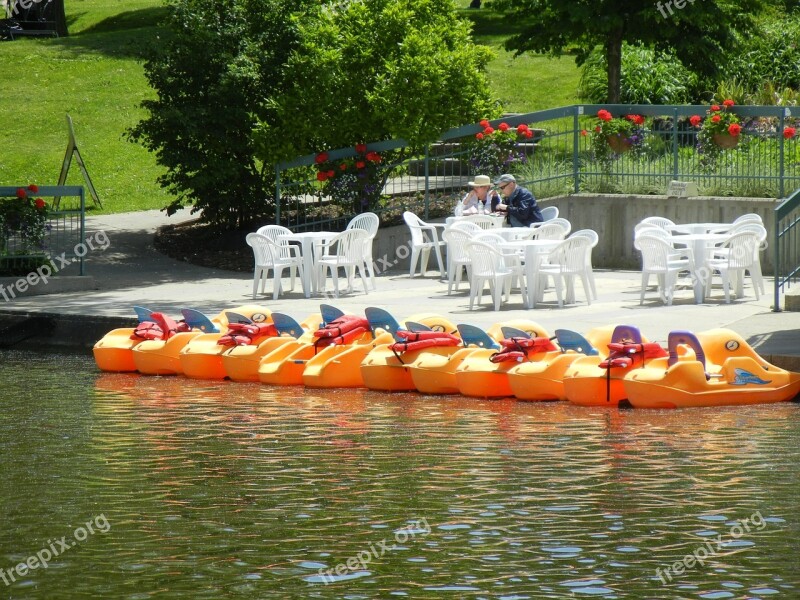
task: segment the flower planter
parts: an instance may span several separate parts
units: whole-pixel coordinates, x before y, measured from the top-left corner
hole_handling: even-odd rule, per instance
[[[712,137],[714,143],[719,147],[725,149],[731,149],[737,147],[739,142],[739,136],[733,136],[727,133],[715,133]]]
[[[632,146],[631,142],[627,138],[617,135],[612,135],[605,138],[609,146],[615,153],[620,154],[624,153],[630,150]]]

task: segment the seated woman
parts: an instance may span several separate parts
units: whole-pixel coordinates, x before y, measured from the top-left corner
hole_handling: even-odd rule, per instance
[[[500,201],[499,196],[496,191],[490,191],[491,185],[491,180],[488,176],[482,175],[477,175],[474,180],[467,183],[472,188],[462,199],[457,205],[455,209],[455,215],[460,216],[476,214],[487,214],[494,211],[496,206]]]

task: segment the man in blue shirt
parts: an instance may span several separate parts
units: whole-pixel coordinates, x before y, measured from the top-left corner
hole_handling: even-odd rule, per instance
[[[531,223],[543,221],[543,217],[533,194],[527,189],[517,185],[515,177],[511,174],[502,174],[494,183],[500,191],[504,200],[497,205],[497,211],[507,213],[507,222],[513,227],[529,227]]]

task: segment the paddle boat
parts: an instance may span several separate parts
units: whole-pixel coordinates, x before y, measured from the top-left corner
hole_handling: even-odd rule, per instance
[[[643,338],[638,328],[626,325],[617,325],[613,331],[607,353],[583,356],[574,360],[565,371],[563,379],[565,397],[572,403],[585,406],[616,406],[627,397],[623,381],[629,373],[646,365],[652,359],[667,356],[666,351],[656,343],[651,343]]]
[[[301,337],[303,342],[314,342],[313,333],[322,324],[322,318],[320,314],[312,314],[299,323],[293,318],[283,313],[273,312],[270,317],[278,335],[272,337],[268,337],[259,343],[253,343],[228,347],[221,355],[223,368],[228,379],[239,382],[259,382],[259,367],[263,358],[285,344],[292,342],[297,342]]]
[[[245,306],[236,311],[224,311],[226,326],[223,331],[204,333],[193,338],[180,350],[179,354],[183,375],[193,379],[224,379],[227,375],[222,360],[222,354],[233,346],[258,344],[266,338],[277,336],[277,331],[272,321],[270,311],[264,307],[254,306]]]
[[[141,326],[146,327],[148,323],[155,324],[155,322],[151,317],[153,311],[144,307],[134,306],[133,308],[136,314],[138,323],[137,327],[119,328],[114,329],[105,334],[93,347],[93,354],[96,364],[100,370],[108,372],[136,372],[136,367],[133,359],[132,348],[148,338],[135,335],[136,330]]]
[[[132,353],[137,372],[148,375],[175,375],[183,373],[183,367],[179,356],[181,351],[192,339],[205,333],[212,333],[226,331],[228,323],[225,310],[211,319],[195,309],[182,309],[183,320],[177,322],[157,313],[152,313],[150,318],[159,318],[159,324],[160,334],[152,336],[133,347]],[[233,309],[237,312],[247,312],[253,309],[247,305]]]
[[[496,398],[509,397],[513,395],[508,376],[509,371],[524,361],[538,360],[547,353],[557,351],[545,329],[532,321],[524,330],[506,326],[501,327],[500,349],[492,348],[477,348],[462,360],[454,372],[459,393],[465,396],[483,398]]]
[[[392,335],[394,339],[384,344],[376,345],[363,359],[360,365],[360,374],[366,388],[378,391],[412,391],[416,390],[407,361],[413,360],[422,349],[435,347],[436,342],[418,343],[419,339],[408,341],[421,336],[399,332],[418,333],[423,331],[440,332],[442,339],[448,339],[451,333],[457,331],[456,327],[453,323],[441,316],[432,314],[417,314],[405,319],[406,327],[401,326],[393,316],[382,308],[367,307],[365,314],[373,331],[383,331]],[[407,323],[412,323],[413,331],[407,328]],[[450,347],[451,343],[447,342],[445,347]]]
[[[623,381],[628,402],[635,408],[675,408],[773,403],[793,400],[800,392],[800,374],[784,370],[766,361],[738,334],[728,329],[715,329],[696,334],[686,331],[672,331],[668,337],[668,357],[654,360],[645,366],[629,373]]]
[[[514,320],[493,325],[486,331],[471,325],[459,324],[457,330],[462,344],[455,346],[425,349],[408,358],[404,357],[404,361],[410,370],[412,379],[417,391],[428,394],[459,394],[459,387],[456,371],[465,359],[477,351],[489,349],[493,352],[500,349],[499,341],[503,338],[502,327],[511,327],[522,330],[532,330],[540,326],[528,320]]]

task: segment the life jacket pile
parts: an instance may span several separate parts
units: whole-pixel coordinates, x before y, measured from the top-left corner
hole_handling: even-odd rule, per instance
[[[151,320],[140,322],[134,330],[130,338],[134,340],[168,340],[177,333],[190,331],[191,327],[183,320],[177,321],[168,316],[158,312],[154,312],[149,315]]]
[[[332,345],[343,345],[348,344],[358,339],[365,333],[371,330],[369,322],[366,318],[353,315],[343,315],[336,319],[327,323],[324,327],[317,330],[313,334],[316,339],[314,344],[316,349],[322,348]]]
[[[264,338],[277,336],[278,332],[276,326],[272,323],[229,323],[226,333],[218,339],[217,345],[229,346],[258,345]]]
[[[502,349],[490,357],[490,362],[495,363],[508,361],[523,362],[530,354],[559,350],[547,337],[510,337],[500,341]]]
[[[435,347],[445,347],[462,345],[462,340],[458,337],[445,331],[422,331],[414,332],[406,330],[398,330],[395,335],[401,339],[388,346],[402,364],[401,354],[408,352],[418,351],[426,348]]]
[[[599,367],[604,369],[619,368],[626,368],[639,367],[643,365],[645,359],[664,357],[668,356],[668,352],[657,343],[612,342],[608,345],[610,352],[608,358],[599,363]]]

